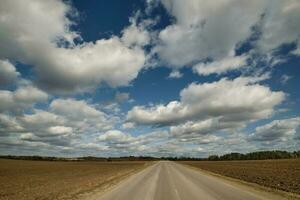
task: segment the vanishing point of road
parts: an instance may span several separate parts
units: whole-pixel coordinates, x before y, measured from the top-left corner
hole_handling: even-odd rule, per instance
[[[103,195],[99,200],[250,200],[273,199],[275,197],[267,197],[251,190],[248,190],[246,186],[236,184],[232,184],[227,180],[207,174],[198,170],[196,170],[178,163],[166,161],[161,161],[132,176],[115,187]]]

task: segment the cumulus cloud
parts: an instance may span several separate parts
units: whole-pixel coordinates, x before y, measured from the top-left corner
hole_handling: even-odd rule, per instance
[[[277,92],[271,91],[268,87],[258,84],[255,79],[241,77],[231,80],[224,78],[216,82],[199,84],[193,83],[191,84],[180,92],[180,101],[172,101],[165,105],[157,105],[150,107],[140,106],[136,106],[128,112],[127,117],[128,121],[138,124],[144,124],[162,126],[181,123],[190,120],[204,120],[213,117],[219,117],[219,121],[226,122],[252,121],[269,117],[273,112],[274,106],[279,105],[285,98],[285,94],[282,92]]]
[[[136,21],[137,21],[136,18],[131,18],[130,21],[131,21],[131,25],[130,26],[123,30],[122,40],[126,46],[127,45],[128,47],[135,46],[144,46],[149,44],[151,39],[150,34],[146,29],[145,24],[140,24],[138,25]]]
[[[124,143],[128,143],[133,141],[135,139],[131,135],[124,133],[118,130],[111,130],[109,131],[108,131],[102,135],[101,134],[98,138],[99,141],[106,141],[112,143],[120,143],[118,144]]]
[[[73,126],[75,128],[68,120],[62,116],[56,115],[52,113],[46,111],[40,110],[34,110],[34,113],[21,116],[17,117],[18,122],[23,128],[23,132],[19,137],[20,140],[32,143],[42,143],[51,145],[56,146],[70,146],[72,140],[75,136],[77,130],[73,130]]]
[[[0,59],[6,59],[23,62],[34,66],[38,82],[43,88],[58,93],[65,93],[80,92],[89,90],[104,82],[113,87],[127,85],[130,81],[136,77],[139,71],[143,66],[146,58],[143,49],[139,45],[143,45],[147,42],[146,33],[143,32],[140,27],[131,26],[125,30],[122,38],[114,36],[108,39],[100,39],[94,42],[82,42],[79,44],[74,44],[75,39],[80,39],[80,35],[69,27],[75,23],[66,17],[76,13],[71,5],[60,0],[50,1],[25,1],[15,0],[11,1],[5,0],[0,3],[0,17],[1,21],[0,26],[2,33],[0,37]],[[134,41],[137,45],[131,46]]]
[[[47,130],[50,134],[55,135],[62,135],[67,134],[67,135],[72,133],[73,131],[72,127],[58,126],[51,126],[53,127],[49,127]]]
[[[66,123],[66,119],[63,117],[47,111],[35,109],[32,114],[26,114],[18,117],[18,121],[25,127],[29,130],[33,132],[37,130],[45,130],[49,127],[54,126],[64,125],[62,124]]]
[[[130,129],[135,127],[135,124],[130,122],[129,122],[122,124],[122,128],[125,129]]]
[[[74,126],[87,130],[87,129],[94,130],[103,130],[112,128],[112,126],[114,122],[113,120],[111,121],[105,113],[95,108],[95,106],[89,104],[82,100],[68,99],[56,99],[50,103],[50,111],[56,114],[64,117],[70,120]]]
[[[246,65],[247,56],[243,56],[231,56],[223,58],[222,60],[210,62],[211,63],[199,63],[194,66],[193,65],[193,70],[200,75],[209,75],[214,73],[219,74],[225,73],[232,70],[239,69]]]
[[[159,32],[157,44],[153,51],[158,54],[161,60],[170,65],[170,67],[177,69],[186,66],[194,66],[194,71],[201,75],[208,75],[213,73],[220,74],[231,70],[235,70],[245,66],[245,57],[236,55],[236,49],[255,35],[255,41],[251,41],[255,52],[261,55],[271,55],[274,50],[284,44],[290,43],[294,43],[298,44],[295,53],[299,52],[299,36],[300,30],[298,24],[300,17],[300,2],[296,0],[292,0],[282,1],[278,0],[274,1],[266,0],[242,1],[234,0],[225,1],[219,0],[215,1],[195,0],[182,1],[176,0],[159,0],[174,19],[171,24],[166,27]]]
[[[21,141],[25,141],[32,144],[40,144],[51,145],[56,147],[60,146],[62,147],[66,147],[70,146],[71,143],[70,138],[67,137],[63,135],[55,136],[57,137],[43,136],[39,136],[35,134],[31,133],[24,133],[20,135],[20,139]]]
[[[123,150],[131,151],[135,150],[139,151],[143,151],[149,148],[149,144],[153,145],[162,140],[166,139],[169,135],[167,131],[156,131],[136,136],[133,136],[127,133],[125,133],[119,130],[109,130],[103,134],[98,137],[98,142],[102,142],[106,144],[111,150],[118,150],[116,149]]]
[[[209,118],[209,119],[197,121],[190,121],[175,126],[171,126],[170,128],[170,132],[173,136],[178,137],[189,137],[197,135],[204,135],[211,134],[220,130],[227,130],[242,127],[246,124],[243,122],[236,121],[230,122],[219,120],[223,118]]]
[[[48,94],[37,88],[31,85],[23,85],[25,86],[21,86],[14,91],[4,90],[0,90],[0,111],[3,112],[20,112],[24,109],[32,107],[35,103],[42,102],[46,101],[48,98]]]
[[[147,0],[146,16],[139,13],[130,18],[129,26],[124,28],[119,35],[115,35],[86,43],[76,31],[76,21],[79,15],[70,2],[59,0],[48,1],[28,0],[2,0],[0,4],[0,83],[1,87],[0,94],[0,146],[2,150],[8,149],[35,152],[38,148],[42,152],[82,152],[95,154],[99,151],[118,155],[122,152],[126,155],[138,153],[156,155],[196,155],[200,152],[217,152],[255,150],[260,142],[270,142],[285,141],[295,136],[300,123],[299,117],[288,119],[276,120],[268,124],[258,127],[249,136],[243,132],[249,123],[272,116],[276,107],[285,100],[286,94],[279,91],[273,91],[267,86],[260,83],[267,77],[242,77],[233,79],[225,78],[210,83],[191,83],[181,90],[179,99],[163,104],[134,106],[127,114],[125,122],[122,108],[119,104],[130,99],[129,93],[117,92],[112,102],[102,107],[87,101],[73,98],[63,98],[49,94],[71,94],[90,91],[104,84],[113,87],[125,86],[135,79],[142,68],[157,62],[173,68],[168,78],[179,78],[184,75],[180,72],[180,67],[191,66],[194,72],[202,76],[213,74],[222,75],[232,70],[249,69],[251,64],[261,65],[256,56],[271,61],[271,66],[283,60],[272,53],[283,44],[294,43],[296,47],[292,53],[299,55],[299,37],[300,3],[296,0],[278,1],[263,0],[243,1],[234,0],[222,1],[190,0],[186,1],[174,0]],[[159,30],[152,30],[154,21],[150,14],[160,1],[171,16],[171,24]],[[33,68],[33,83],[23,79],[13,63],[20,62]],[[239,53],[235,51],[252,37],[256,35],[255,41],[251,41],[251,51]],[[163,127],[162,130],[143,133],[138,125],[149,125],[153,127]],[[289,76],[283,75],[280,80],[283,84],[289,80]],[[48,103],[38,107],[34,105],[43,102]],[[128,132],[133,128],[137,128],[133,134]]]
[[[259,40],[257,45],[261,50],[265,51],[269,51],[274,49],[284,44],[291,43],[295,42],[298,43],[298,52],[299,50],[299,37],[300,29],[299,25],[300,15],[300,2],[296,0],[291,0],[283,1],[278,0],[274,1],[269,1],[269,5],[266,9],[264,16],[263,15],[261,30],[262,34]]]
[[[7,60],[0,60],[0,86],[7,85],[14,82],[20,74],[21,73],[17,72],[15,66]]]
[[[254,133],[250,134],[249,139],[249,140],[260,141],[268,141],[283,140],[283,141],[294,136],[298,127],[300,126],[300,117],[295,117],[297,118],[292,118],[279,120],[275,120],[267,124],[256,128]]]
[[[175,22],[164,29],[159,33],[159,38],[160,42],[156,50],[161,58],[162,59],[174,67],[180,67],[188,65],[210,58],[220,60],[232,54],[237,44],[247,39],[251,33],[251,27],[260,19],[260,15],[263,13],[266,1],[260,1],[242,2],[234,0],[228,1],[214,1],[190,0],[185,2],[174,0],[162,0],[162,3],[170,14],[176,18]]]
[[[0,113],[0,136],[6,136],[10,134],[8,133],[16,132],[20,132],[24,130],[24,129],[18,122],[15,117],[5,114]]]
[[[200,145],[206,145],[216,143],[216,142],[221,140],[222,138],[212,134],[208,135],[188,134],[190,135],[181,135],[180,137],[176,138],[179,143],[186,143]]]
[[[32,155],[33,152],[37,153],[37,148],[40,155],[58,155],[58,152],[65,151],[71,148],[63,146],[55,146],[42,142],[37,141],[33,142],[24,140],[18,140],[15,138],[3,138],[0,142],[0,147],[2,148],[2,152],[7,153],[12,153],[19,154],[21,150],[23,156],[24,155]]]
[[[90,89],[102,82],[105,82],[113,87],[127,85],[130,81],[136,77],[139,71],[143,66],[145,59],[144,52],[139,48],[130,49],[123,45],[119,38],[114,37],[106,40],[99,40],[94,43],[86,43],[71,49],[56,49],[53,55],[49,60],[49,63],[44,63],[43,67],[38,68],[39,72],[40,83],[46,88],[60,92],[60,90],[82,91]]]
[[[181,73],[179,73],[181,72],[177,70],[173,70],[169,75],[168,78],[180,78],[184,75]]]
[[[105,131],[111,129],[115,123],[115,119],[96,108],[97,107],[82,100],[68,99],[53,99],[48,108],[44,110],[40,109],[32,109],[30,113],[16,114],[11,115],[9,114],[0,114],[0,132],[2,136],[17,137],[14,139],[35,143],[43,143],[55,146],[60,146],[69,147],[82,139],[82,137],[94,137],[91,135],[96,134],[100,131]]]

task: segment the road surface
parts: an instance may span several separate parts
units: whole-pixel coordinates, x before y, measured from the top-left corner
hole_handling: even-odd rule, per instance
[[[165,161],[161,161],[134,175],[103,195],[99,200],[203,200],[248,200],[269,199],[262,196],[258,193],[246,189],[246,186],[239,186],[236,184],[231,184],[227,181],[217,177],[209,175],[205,173],[174,162]]]

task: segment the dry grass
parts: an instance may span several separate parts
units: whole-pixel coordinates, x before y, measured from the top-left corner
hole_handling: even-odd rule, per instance
[[[113,181],[120,180],[127,175],[146,167],[146,162],[123,161],[121,162],[72,162],[50,161],[33,161],[11,160],[0,159],[0,199],[3,200],[38,200],[71,199],[76,199],[80,195],[101,187],[105,187]]]
[[[300,159],[288,159],[286,160],[268,160],[246,161],[188,161],[183,163],[202,169],[226,176],[235,178],[265,186],[289,192],[300,194]]]

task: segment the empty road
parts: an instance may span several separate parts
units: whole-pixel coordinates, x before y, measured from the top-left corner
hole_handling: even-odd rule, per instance
[[[248,190],[246,186],[239,186],[239,184],[232,184],[228,181],[221,178],[215,177],[194,169],[173,162],[163,161],[151,166],[137,174],[134,175],[103,195],[99,200],[202,200],[248,200],[269,199],[264,196],[264,197],[259,193],[257,193],[252,190]]]

